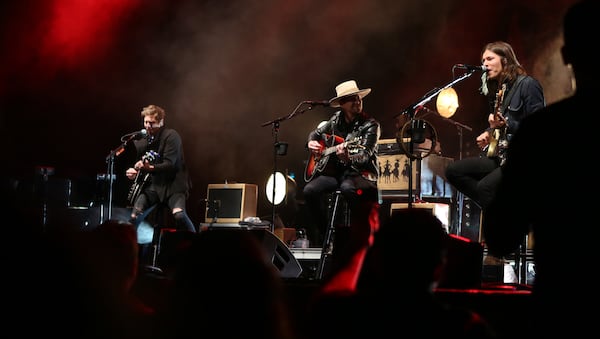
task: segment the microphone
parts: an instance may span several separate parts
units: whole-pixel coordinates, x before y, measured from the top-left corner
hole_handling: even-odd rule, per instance
[[[138,140],[146,136],[147,136],[148,133],[146,129],[140,129],[142,130],[130,133],[129,133],[121,137],[121,141],[126,140],[124,139],[130,140],[134,140],[134,139]]]
[[[320,106],[329,107],[330,105],[329,101],[325,100],[323,101],[303,101],[304,104],[308,104],[314,106]]]
[[[453,66],[456,68],[465,69],[469,71],[480,71],[487,72],[488,69],[485,66],[481,65],[477,65],[461,64],[457,64]]]

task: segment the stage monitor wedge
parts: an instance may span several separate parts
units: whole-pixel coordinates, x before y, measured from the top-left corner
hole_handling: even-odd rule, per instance
[[[257,210],[258,188],[257,184],[235,183],[233,184],[209,184],[207,190],[207,198],[205,216],[205,222],[210,223],[238,223],[248,217],[256,216]]]

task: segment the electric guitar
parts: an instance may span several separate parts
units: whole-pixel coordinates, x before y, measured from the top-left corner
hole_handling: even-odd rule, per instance
[[[484,149],[487,157],[499,157],[502,164],[504,161],[504,152],[508,145],[508,141],[506,137],[506,123],[505,126],[501,128],[496,128],[491,131],[490,136],[489,144]],[[502,117],[501,109],[504,96],[506,89],[506,84],[503,84],[499,90],[496,95],[494,114],[498,117]]]
[[[307,162],[305,170],[304,177],[305,181],[308,182],[313,179],[316,174],[322,172],[326,167],[328,163],[329,157],[331,154],[335,154],[337,145],[342,144],[347,148],[350,154],[355,152],[363,146],[357,144],[360,142],[361,138],[355,138],[347,141],[343,141],[341,137],[335,135],[335,145],[327,148],[324,141],[319,141],[325,149],[319,154],[315,154],[312,152],[310,152],[310,156]]]
[[[142,173],[142,171],[138,169],[134,182],[130,188],[127,199],[127,202],[131,205],[133,205],[135,201],[140,194],[147,183],[150,177],[150,173],[146,172]],[[152,150],[147,152],[143,155],[141,159],[143,162],[147,161],[152,164],[154,164],[160,156],[158,152]]]

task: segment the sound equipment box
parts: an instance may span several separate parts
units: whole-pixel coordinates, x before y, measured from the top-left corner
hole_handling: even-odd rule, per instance
[[[421,159],[415,159],[411,160],[404,152],[395,139],[380,139],[378,142],[378,155],[380,171],[380,175],[377,184],[383,198],[390,198],[407,196],[409,188],[409,181],[412,180],[412,189],[414,193],[424,197],[430,197],[451,198],[453,194],[453,190],[450,184],[446,182],[444,172],[445,168],[453,159],[440,156],[436,154],[431,154]],[[427,152],[424,148],[416,147],[415,152]]]
[[[411,204],[411,208],[420,208],[430,210],[442,223],[447,233],[449,231],[450,213],[450,205],[446,204],[438,203],[419,202]],[[408,203],[392,203],[390,209],[390,215],[396,210],[408,208]]]
[[[209,184],[207,190],[207,204],[205,214],[205,222],[218,223],[238,223],[248,217],[256,216],[257,210],[258,188],[257,184],[235,183],[233,184]]]
[[[483,269],[483,245],[478,242],[471,241],[465,238],[450,234],[448,244],[446,258],[446,262],[442,270],[437,288],[464,289],[476,289],[481,288]]]
[[[248,232],[258,240],[265,252],[269,261],[279,272],[281,277],[286,278],[298,278],[301,274],[303,269],[299,262],[287,246],[276,236],[270,231],[263,229],[250,229],[248,230],[240,228],[217,227],[208,229],[202,232],[222,232],[222,234],[229,234],[234,235],[234,232]],[[175,267],[180,251],[188,246],[191,242],[200,233],[195,233],[173,229],[167,229],[162,231],[159,240],[157,255],[157,265],[161,270],[170,271]],[[214,258],[214,260],[221,260],[224,266],[231,264],[219,258]],[[223,253],[232,249],[225,247],[222,249]]]

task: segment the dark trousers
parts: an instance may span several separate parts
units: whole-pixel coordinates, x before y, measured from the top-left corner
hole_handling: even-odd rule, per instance
[[[451,163],[446,167],[445,172],[446,180],[459,191],[476,203],[483,209],[489,204],[495,193],[498,185],[501,179],[501,169],[497,158],[483,157],[471,157],[455,161]]]
[[[137,226],[156,208],[162,203],[170,209],[171,211],[176,208],[180,208],[181,211],[173,214],[176,224],[178,229],[192,232],[196,232],[196,228],[186,212],[186,200],[187,198],[185,193],[175,193],[168,197],[167,201],[161,202],[156,192],[150,191],[144,191],[135,202],[133,211],[131,213],[136,215],[133,219],[133,223]]]
[[[359,175],[349,176],[339,179],[335,177],[321,175],[314,178],[305,186],[303,192],[311,221],[322,236],[326,233],[329,221],[327,196],[339,189],[343,197],[342,205],[347,204],[349,211],[349,225],[336,223],[332,257],[332,268],[328,271],[333,272],[346,265],[354,253],[368,246],[373,230],[379,225],[372,225],[370,218],[378,208],[378,192],[376,183],[368,180]],[[324,240],[321,235],[317,240],[320,245]]]

